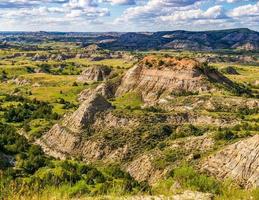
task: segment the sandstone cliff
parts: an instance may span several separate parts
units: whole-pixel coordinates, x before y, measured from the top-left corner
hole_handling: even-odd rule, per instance
[[[259,135],[254,135],[256,136],[238,142],[227,147],[220,151],[214,155],[210,156],[202,165],[202,169],[217,177],[221,179],[231,178],[240,184],[246,187],[259,187]]]
[[[82,132],[89,127],[90,124],[93,123],[93,119],[96,114],[112,108],[111,104],[106,101],[101,95],[97,94],[93,94],[93,95],[83,102],[79,108],[71,115],[64,118],[61,123],[55,125],[39,140],[36,142],[43,147],[44,151],[53,156],[60,158],[64,158],[68,155],[76,155],[80,145],[82,145],[83,140],[82,139],[83,135]]]
[[[132,91],[141,93],[144,101],[153,101],[163,97],[167,97],[176,93],[184,93],[188,92],[197,93],[207,92],[215,90],[211,82],[219,83],[231,87],[232,83],[231,81],[215,70],[211,69],[207,67],[203,67],[202,64],[194,60],[188,59],[165,58],[161,59],[151,56],[146,57],[139,63],[134,67],[129,70],[124,77],[121,84],[116,93],[116,96],[119,96],[128,92],[132,92]]]

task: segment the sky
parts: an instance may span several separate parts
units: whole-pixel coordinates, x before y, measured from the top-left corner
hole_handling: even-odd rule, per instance
[[[0,31],[37,31],[94,32],[103,32],[112,31],[127,32],[131,31],[138,32],[148,31],[187,30],[191,31],[224,29],[235,28],[248,28],[259,31],[259,0],[0,0]]]

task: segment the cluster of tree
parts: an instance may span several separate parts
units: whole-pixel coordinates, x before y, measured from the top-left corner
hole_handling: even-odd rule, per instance
[[[65,63],[57,64],[42,63],[37,65],[40,69],[42,72],[51,74],[56,75],[79,75],[81,72],[81,70],[76,66],[72,64]]]
[[[0,81],[4,81],[8,79],[8,75],[6,71],[4,69],[1,73],[0,77]]]
[[[258,132],[259,130],[259,128],[255,122],[255,124],[251,123],[244,122],[239,124],[238,124],[233,127],[219,127],[214,136],[214,139],[217,140],[229,141],[234,139],[241,138],[245,138],[250,136],[254,134],[254,132]]]
[[[47,158],[44,155],[40,147],[34,145],[30,145],[27,141],[25,137],[20,135],[17,133],[15,128],[7,124],[1,123],[0,124],[0,152],[15,158],[15,162],[14,163],[10,163],[10,168],[6,172],[8,176],[14,178],[20,174],[29,174],[33,173],[41,167],[46,166],[47,162]],[[12,168],[15,163],[15,169]]]
[[[62,108],[65,109],[69,109],[77,107],[76,106],[76,105],[70,102],[65,100],[66,99],[61,98],[59,99],[58,99],[57,103],[63,104]]]
[[[54,121],[59,119],[60,117],[57,113],[53,111],[53,106],[47,102],[39,101],[35,99],[33,100],[28,99],[18,95],[10,95],[4,94],[5,98],[1,99],[2,102],[16,102],[19,104],[8,106],[10,107],[1,107],[0,105],[0,109],[3,113],[3,117],[5,122],[10,123],[19,123],[18,125],[23,127],[23,130],[27,132],[28,134],[32,129],[33,131],[33,126],[30,122],[34,120],[39,119],[46,121],[46,123],[41,125],[41,127],[37,126],[37,127],[30,136],[31,136],[33,140],[35,135],[35,137],[40,137],[45,130],[48,128],[54,123]],[[70,106],[72,105],[67,105]]]
[[[24,122],[25,120],[32,119],[36,119],[40,118],[51,119],[55,120],[59,119],[59,115],[57,113],[53,112],[53,106],[45,102],[37,101],[38,100],[35,101],[22,103],[17,106],[12,106],[7,109],[4,114],[4,116],[7,122]]]

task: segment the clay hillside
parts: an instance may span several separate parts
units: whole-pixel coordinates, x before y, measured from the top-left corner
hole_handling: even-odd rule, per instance
[[[83,91],[80,96],[81,104],[76,111],[65,116],[36,142],[43,148],[44,152],[56,158],[64,159],[68,158],[79,159],[87,163],[117,164],[139,182],[146,182],[150,185],[155,185],[169,175],[172,170],[186,163],[190,164],[199,171],[210,174],[216,178],[221,179],[230,178],[240,185],[249,188],[258,186],[258,162],[259,141],[257,136],[252,137],[256,132],[256,125],[249,125],[243,122],[241,113],[245,111],[254,113],[258,111],[259,101],[252,97],[249,90],[245,90],[242,85],[234,82],[206,63],[201,63],[193,59],[155,56],[147,56],[130,69],[124,73],[120,79],[102,78],[103,82],[94,88]],[[96,71],[104,69],[97,66],[94,68],[90,68],[80,77],[80,81],[96,81]],[[251,132],[239,132],[245,128]],[[253,138],[241,140],[246,137]],[[246,95],[244,99],[241,95]]]
[[[129,92],[140,92],[145,102],[146,101],[152,101],[167,97],[174,94],[181,93],[206,93],[215,91],[216,89],[213,83],[221,84],[229,88],[233,87],[235,85],[231,81],[215,70],[211,69],[204,63],[200,63],[197,61],[189,59],[163,58],[158,58],[154,56],[147,56],[134,67],[128,71],[122,80],[122,82],[117,91],[115,96],[119,96]]]

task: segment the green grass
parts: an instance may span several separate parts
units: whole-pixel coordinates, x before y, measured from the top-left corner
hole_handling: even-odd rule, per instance
[[[212,65],[220,70],[225,68],[226,67],[231,66],[236,69],[239,74],[240,75],[230,75],[226,74],[227,77],[233,81],[240,83],[247,83],[254,84],[257,79],[258,82],[259,72],[259,67],[257,66],[242,65],[227,63],[219,63],[215,64],[212,64]]]
[[[135,92],[131,92],[123,95],[122,96],[117,98],[112,102],[115,107],[123,109],[126,108],[139,108],[143,105],[143,101],[141,95],[141,94]]]
[[[72,62],[83,65],[97,65],[97,64],[101,65],[105,65],[110,66],[114,68],[118,68],[118,67],[126,69],[130,68],[133,64],[132,62],[128,62],[122,59],[107,59],[99,61],[92,61],[85,59],[70,59],[65,62]]]

